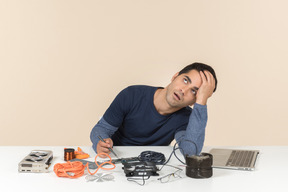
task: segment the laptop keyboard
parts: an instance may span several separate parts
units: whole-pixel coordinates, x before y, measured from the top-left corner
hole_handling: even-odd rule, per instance
[[[243,167],[249,167],[251,163],[253,154],[255,154],[251,151],[244,151],[246,150],[241,151],[233,150],[226,164],[226,166],[230,166]]]

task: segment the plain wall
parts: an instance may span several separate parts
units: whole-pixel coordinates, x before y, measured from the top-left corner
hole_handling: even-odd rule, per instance
[[[144,84],[156,86],[166,86],[174,74],[185,66],[196,61],[206,63],[214,67],[218,77],[218,89],[208,103],[208,121],[205,145],[287,145],[287,103],[288,93],[287,89],[288,51],[288,1],[284,0],[182,0],[178,1],[172,0],[104,0],[0,0],[0,130],[0,145],[73,145],[77,146],[90,145],[90,132],[120,90],[132,84]]]

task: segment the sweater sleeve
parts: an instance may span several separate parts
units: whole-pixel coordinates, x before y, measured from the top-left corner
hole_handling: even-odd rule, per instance
[[[92,142],[92,147],[97,154],[97,145],[99,141],[98,135],[105,139],[106,138],[111,138],[111,137],[118,129],[121,125],[123,121],[124,117],[127,112],[129,106],[130,106],[128,101],[132,98],[128,97],[130,96],[129,88],[125,88],[127,89],[124,89],[118,94],[104,114],[103,116],[96,125],[95,125],[90,134],[90,139]]]
[[[204,143],[205,134],[205,130],[207,122],[208,117],[207,112],[207,107],[206,105],[202,105],[195,103],[192,111],[190,115],[188,124],[186,130],[182,130],[175,133],[175,137],[176,141],[181,149],[184,156],[188,155],[188,156],[197,154],[198,155],[202,150]]]
[[[111,125],[102,117],[96,125],[95,125],[90,134],[90,139],[92,143],[92,147],[97,154],[97,145],[99,141],[98,135],[105,139],[106,138],[111,138],[111,137],[118,128]]]

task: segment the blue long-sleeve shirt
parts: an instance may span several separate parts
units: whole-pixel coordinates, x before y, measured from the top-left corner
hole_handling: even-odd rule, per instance
[[[158,88],[157,87],[143,86],[130,86],[119,93],[105,113],[103,117],[95,126],[91,131],[90,138],[93,144],[93,148],[96,152],[96,148],[99,141],[97,135],[100,135],[104,138],[112,138],[114,146],[141,146],[146,145],[162,146],[169,145],[174,138],[179,143],[179,147],[183,149],[183,153],[188,155],[197,154],[201,152],[203,146],[205,134],[205,129],[207,121],[207,107],[203,105],[194,104],[193,110],[188,106],[168,115],[162,115],[158,113],[153,104],[153,100],[155,92]]]

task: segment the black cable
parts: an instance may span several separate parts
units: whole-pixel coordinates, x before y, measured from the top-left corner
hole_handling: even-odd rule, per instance
[[[175,143],[174,148],[175,146],[175,145],[179,143],[180,144],[182,142],[188,142],[192,143],[195,147],[195,153],[196,155],[201,152],[198,152],[198,148],[195,142],[187,139],[182,140],[184,139],[180,140],[179,142]],[[182,148],[179,148],[182,150],[182,154],[184,154],[184,152]]]
[[[149,162],[154,162],[157,166],[157,164],[160,165],[164,164],[165,160],[166,162],[165,155],[163,154],[158,152],[150,151],[143,151],[138,157],[140,161]]]
[[[151,176],[146,176],[146,179],[145,176],[142,176],[142,178],[127,178],[127,181],[131,181],[137,183],[139,185],[144,186],[145,185],[145,181],[149,179],[150,177]],[[138,180],[142,180],[142,183],[138,182]]]
[[[180,140],[180,141],[175,143],[173,147],[173,149],[168,159],[167,160],[159,170],[161,171],[164,166],[169,162],[172,156],[173,153],[174,155],[178,160],[179,161],[183,164],[186,165],[186,163],[185,163],[181,160],[180,159],[176,154],[176,150],[182,150],[182,154],[184,154],[184,150],[180,147],[177,147],[176,149],[176,147],[178,144],[179,143],[183,141],[185,141],[193,143],[195,147],[196,154],[199,154],[197,153],[198,149],[196,143],[190,140]]]
[[[182,164],[187,165],[176,155],[176,151],[179,150],[181,150],[182,154],[184,154],[184,150],[180,147],[175,148],[177,147],[176,146],[181,143],[179,142],[185,142],[183,141],[189,142],[194,144],[196,153],[197,155],[198,149],[196,143],[190,140],[180,140],[180,141],[175,143],[173,147],[173,150],[166,161],[164,154],[158,152],[150,151],[143,151],[138,157],[140,161],[145,162],[152,162],[159,165],[164,165],[158,170],[161,171],[164,166],[169,162],[173,154]],[[128,181],[132,181],[142,186],[145,185],[145,181],[149,179],[151,177],[149,176],[145,178],[145,176],[142,176],[142,178],[127,178]],[[137,182],[142,179],[142,183]]]

